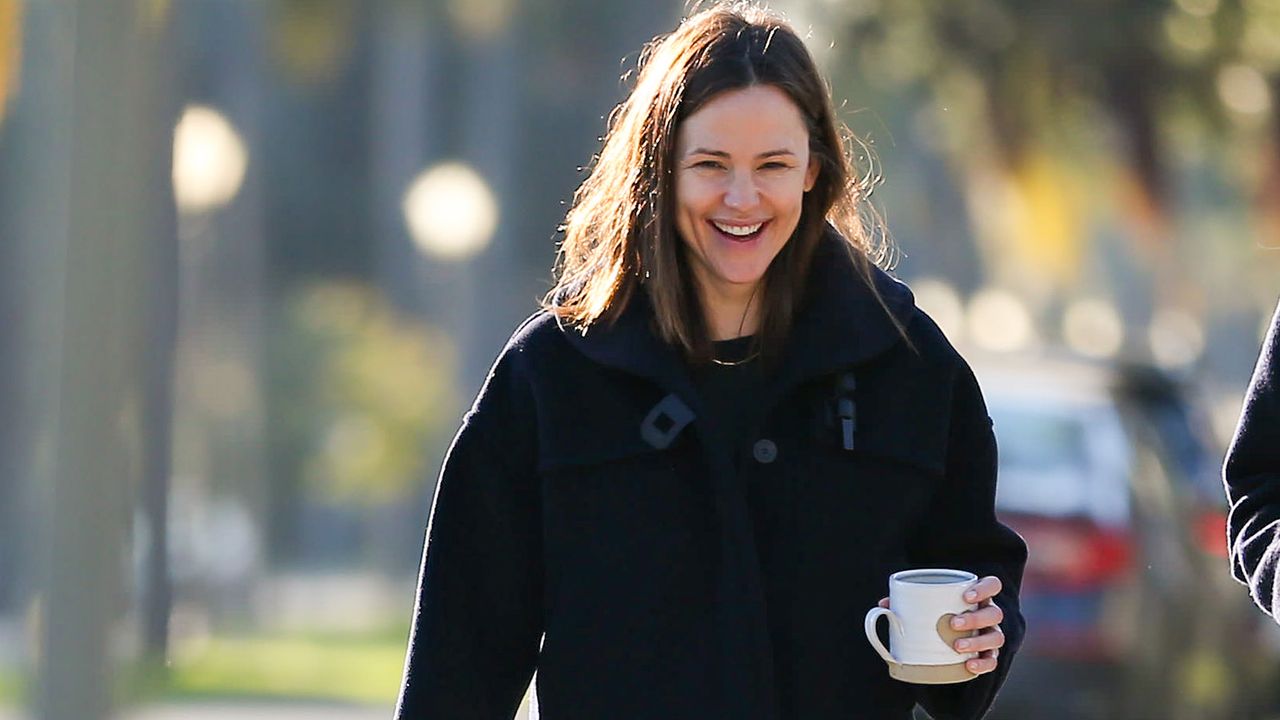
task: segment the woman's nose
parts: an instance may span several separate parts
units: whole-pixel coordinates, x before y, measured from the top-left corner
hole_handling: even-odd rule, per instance
[[[723,200],[727,207],[737,210],[748,209],[752,207],[758,202],[759,194],[753,179],[749,173],[734,173],[731,178]]]

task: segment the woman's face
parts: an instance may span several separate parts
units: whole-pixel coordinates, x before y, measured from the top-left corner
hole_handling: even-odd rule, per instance
[[[676,202],[676,228],[687,249],[687,256],[705,299],[712,301],[748,296],[799,224],[804,193],[813,187],[818,171],[818,162],[809,155],[809,135],[799,109],[782,90],[770,85],[758,85],[717,95],[682,122],[677,131],[675,188]]]

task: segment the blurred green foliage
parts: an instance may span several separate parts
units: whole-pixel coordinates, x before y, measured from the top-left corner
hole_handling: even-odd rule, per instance
[[[393,502],[418,489],[430,467],[429,449],[441,445],[435,441],[455,423],[458,399],[451,383],[457,365],[452,341],[440,333],[396,312],[380,295],[366,286],[325,281],[306,285],[285,300],[269,342],[274,405],[281,424],[275,430],[294,455],[286,460],[302,481],[302,492],[339,504],[370,505]]]
[[[1,668],[0,673],[0,709],[10,706],[17,706],[26,699],[26,685],[15,668]]]
[[[1205,315],[1248,308],[1253,315],[1275,306],[1271,278],[1278,255],[1260,251],[1280,245],[1280,0],[1082,0],[1066,3],[1049,0],[798,0],[788,4],[830,74],[836,97],[851,99],[846,111],[873,108],[870,117],[849,120],[889,164],[895,152],[926,152],[945,161],[980,255],[981,280],[1014,288],[1045,308],[1081,293],[1117,297],[1119,284],[1132,282],[1116,259],[1140,268],[1156,305],[1177,304]],[[1244,289],[1244,299],[1208,299],[1205,287]],[[1127,296],[1128,321],[1143,323],[1149,313]],[[934,212],[932,194],[925,189],[914,213]],[[923,237],[933,236],[937,226],[912,228]],[[889,181],[908,186],[916,180],[899,176]]]
[[[857,67],[868,85],[897,93],[917,87],[953,100],[957,86],[978,88],[967,109],[980,121],[969,129],[987,131],[1007,160],[1015,160],[1028,141],[1067,122],[1096,128],[1096,112],[1109,114],[1130,142],[1130,160],[1146,172],[1158,172],[1160,136],[1170,122],[1192,119],[1219,136],[1238,127],[1254,127],[1275,114],[1275,103],[1265,99],[1280,77],[1280,3],[1275,0],[1138,0],[1120,3],[1092,0],[1064,3],[1047,0],[865,0],[861,2],[814,4],[834,26],[844,65]],[[1157,176],[1144,178],[1158,184]]]

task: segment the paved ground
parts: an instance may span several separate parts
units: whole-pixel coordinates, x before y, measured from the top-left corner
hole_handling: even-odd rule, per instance
[[[214,703],[189,703],[156,705],[133,709],[123,712],[118,716],[119,720],[390,720],[393,708],[345,705],[294,703],[234,702]],[[0,720],[29,720],[28,715],[10,709],[0,708]]]
[[[221,703],[196,705],[161,705],[138,710],[124,716],[122,720],[374,720],[391,720],[393,709],[388,707],[317,705],[274,703]]]

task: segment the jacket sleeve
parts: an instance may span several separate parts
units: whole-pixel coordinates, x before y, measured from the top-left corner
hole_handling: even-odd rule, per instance
[[[1005,635],[1005,645],[999,652],[997,669],[962,684],[936,686],[914,685],[918,702],[937,720],[974,720],[985,715],[1007,675],[1024,636],[1025,624],[1019,608],[1018,594],[1027,555],[1024,540],[997,520],[994,507],[997,469],[996,444],[989,416],[972,370],[962,363],[953,391],[945,475],[932,500],[928,516],[908,548],[910,561],[916,566],[962,568],[980,576],[993,575],[1001,579],[1003,590],[993,600],[1005,614],[1000,626]]]
[[[510,720],[515,715],[534,670],[542,631],[542,566],[539,493],[535,470],[535,422],[528,387],[517,381],[508,361],[500,357],[448,451],[436,489],[420,573],[404,674],[396,711],[396,720]]]
[[[1280,619],[1280,586],[1276,582],[1277,567],[1280,562],[1280,385],[1277,375],[1277,366],[1280,362],[1280,307],[1278,307],[1253,374],[1237,429],[1227,455],[1223,470],[1224,483],[1230,507],[1228,519],[1228,538],[1233,576],[1248,585],[1254,601],[1271,617]]]

